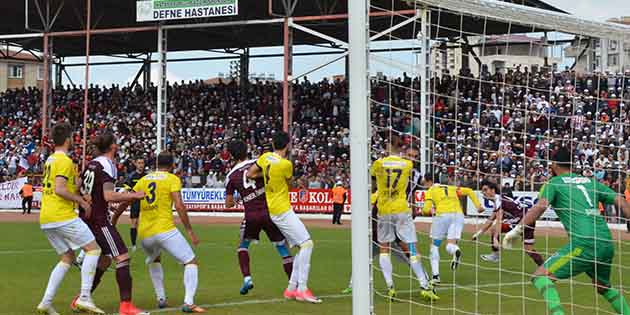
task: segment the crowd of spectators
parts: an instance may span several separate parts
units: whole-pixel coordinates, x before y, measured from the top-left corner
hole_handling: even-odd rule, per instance
[[[429,144],[432,167],[441,181],[477,188],[481,178],[490,177],[513,190],[535,190],[548,178],[547,157],[560,146],[568,144],[575,152],[575,172],[598,178],[622,194],[627,187],[627,171],[629,167],[630,130],[627,119],[630,101],[630,74],[596,73],[588,75],[571,72],[515,67],[504,71],[489,72],[485,67],[477,77],[464,68],[455,76],[447,72],[434,76],[431,82]],[[202,81],[172,83],[169,87],[166,136],[167,149],[175,153],[178,172],[187,187],[221,187],[231,164],[226,142],[237,137],[246,141],[254,157],[268,144],[269,137],[282,126],[282,85],[275,82],[252,81],[245,90],[233,82],[207,84]],[[292,140],[291,158],[295,169],[296,185],[302,188],[331,188],[337,180],[349,185],[349,117],[348,86],[345,80],[325,80],[315,83],[305,80],[293,85]],[[148,89],[113,86],[109,87],[89,86],[88,139],[107,127],[115,132],[119,140],[118,168],[121,178],[133,170],[132,159],[144,158],[149,166],[155,162],[156,132],[155,87]],[[0,92],[0,180],[6,180],[25,170],[37,174],[50,151],[49,146],[41,145],[40,92],[37,88]],[[392,79],[380,76],[372,79],[372,101],[371,112],[373,158],[386,153],[387,145],[393,133],[403,135],[407,145],[416,146],[420,143],[420,80],[403,74],[400,78]],[[75,127],[73,159],[81,160],[83,91],[80,86],[54,89],[50,110],[52,122],[69,120]]]

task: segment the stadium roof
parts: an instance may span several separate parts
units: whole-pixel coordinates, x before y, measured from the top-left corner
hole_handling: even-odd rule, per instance
[[[282,46],[283,30],[282,23],[249,25],[202,28],[174,29],[168,31],[168,51],[176,51],[255,47]],[[82,30],[84,27],[86,0],[26,0],[29,4],[28,15],[25,14],[25,0],[12,0],[0,2],[0,34],[16,34],[40,32],[44,29],[42,17],[46,18],[47,12],[51,21],[58,11],[58,15],[49,31],[54,32]],[[99,55],[153,52],[157,50],[157,31],[146,32],[92,35],[91,49],[93,55]],[[92,29],[118,28],[155,25],[155,23],[136,23],[136,2],[132,0],[92,0]],[[286,15],[282,0],[272,0],[272,12],[275,16],[270,16],[269,3],[265,0],[239,0],[239,16],[204,19],[169,21],[165,24],[203,23],[269,19]],[[292,17],[340,14],[347,14],[347,0],[294,0],[296,4]],[[347,19],[300,22],[300,24],[338,39],[347,41]],[[85,54],[85,39],[79,36],[58,38],[53,41],[54,53],[59,56],[80,56]],[[488,21],[486,34],[500,34],[509,33],[532,32],[531,26],[520,28],[514,25]],[[372,0],[372,11],[387,10],[406,10],[414,8],[403,1],[379,0]],[[388,29],[391,25],[404,21],[402,16],[371,17],[371,29],[378,31]],[[503,0],[505,1],[562,13],[567,13],[540,0]],[[294,44],[328,44],[320,38],[298,31],[294,31]],[[41,38],[12,39],[11,41],[26,48],[41,51],[43,42]],[[483,20],[464,17],[464,23],[471,32],[482,34],[484,29]],[[439,18],[442,25],[453,25],[455,30],[460,24],[461,16],[442,12]],[[394,32],[394,38],[414,38],[413,33],[417,31],[418,26],[413,23]],[[440,32],[440,37],[455,36],[460,34],[449,34],[443,28]],[[30,30],[25,29],[25,17],[28,16]],[[433,12],[432,21],[438,20],[437,12]]]

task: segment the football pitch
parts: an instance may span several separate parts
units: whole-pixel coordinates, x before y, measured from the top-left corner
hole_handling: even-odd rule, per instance
[[[340,293],[347,285],[351,269],[350,229],[309,227],[315,243],[309,287],[324,300],[322,304],[314,305],[282,300],[282,293],[287,281],[281,266],[281,260],[266,238],[250,247],[251,266],[255,287],[247,296],[240,296],[239,291],[242,280],[237,261],[238,224],[220,224],[216,225],[194,224],[195,229],[202,243],[195,250],[200,261],[198,289],[195,302],[207,308],[210,314],[351,314],[351,297]],[[437,289],[441,300],[432,305],[420,300],[417,281],[411,280],[409,268],[393,259],[396,285],[401,301],[390,303],[377,294],[384,292],[385,286],[379,271],[374,271],[375,287],[375,308],[377,314],[546,314],[545,306],[524,273],[535,270],[533,262],[519,251],[504,252],[501,265],[480,261],[479,254],[488,253],[488,246],[465,241],[462,245],[463,263],[456,273],[450,272],[447,254],[442,250],[442,285]],[[36,223],[0,223],[0,314],[32,314],[42,295],[51,270],[58,260]],[[157,310],[153,290],[144,261],[144,255],[139,249],[132,257],[133,295],[135,304],[156,314],[182,314],[177,308],[183,301],[183,270],[168,255],[163,255],[166,291],[171,309]],[[582,275],[574,279],[579,283],[559,282],[558,287],[562,300],[569,314],[606,314],[612,311],[607,302],[596,295],[586,276]],[[114,272],[106,273],[100,286],[94,295],[97,305],[114,315],[118,310],[118,292]],[[61,314],[71,314],[68,304],[80,286],[80,272],[74,266],[68,273],[57,294],[54,305]],[[612,279],[617,288],[622,279],[626,297],[629,297],[630,277],[627,267],[629,245],[626,240],[617,250]],[[547,237],[543,235],[538,238],[537,249],[552,252],[567,240],[562,237]],[[424,256],[428,251],[428,238],[421,233],[419,250]],[[128,225],[119,225],[120,233],[128,239]],[[429,270],[428,260],[423,259],[424,267]]]

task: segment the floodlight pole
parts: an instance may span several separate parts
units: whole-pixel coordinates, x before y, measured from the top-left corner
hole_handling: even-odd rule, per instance
[[[158,28],[158,71],[157,100],[156,124],[157,130],[157,134],[156,155],[160,153],[164,148],[166,144],[166,111],[168,99],[167,98],[167,50],[167,29],[166,29],[160,25]]]
[[[427,171],[432,171],[428,157],[430,151],[427,131],[428,117],[430,115],[429,104],[429,97],[428,93],[430,80],[429,76],[430,72],[428,67],[430,52],[429,54],[430,46],[429,40],[430,38],[430,25],[428,22],[430,15],[426,7],[421,8],[421,29],[418,35],[418,39],[420,42],[421,51],[419,55],[420,79],[420,92],[421,96],[420,101],[421,108],[420,115],[420,155],[421,167],[420,172],[425,175]]]
[[[293,33],[290,25],[291,21],[289,17],[285,17],[283,26],[284,36],[283,47],[284,45],[284,65],[283,88],[283,131],[289,132],[289,126],[291,118],[290,116],[292,112],[292,94],[291,87],[293,60]]]
[[[85,169],[86,158],[87,148],[87,127],[88,117],[89,95],[90,66],[89,64],[90,59],[91,23],[91,0],[87,0],[86,19],[86,30],[85,34],[86,42],[86,55],[85,78],[84,94],[83,115],[83,124],[82,155],[82,165],[81,170]]]
[[[49,70],[50,65],[49,36],[44,32],[43,41],[43,64],[45,79],[44,77],[42,96],[42,111],[41,115],[42,123],[42,140],[45,139],[48,133],[48,112],[49,90],[50,68]]]
[[[348,1],[349,35],[349,72],[353,75],[349,83],[350,109],[350,165],[352,177],[351,188],[353,201],[351,205],[352,257],[353,309],[353,315],[360,315],[373,314],[372,299],[371,263],[370,250],[371,245],[370,226],[370,213],[369,176],[367,168],[370,164],[369,155],[369,124],[370,118],[368,69],[369,37],[368,0],[359,0],[355,1]]]

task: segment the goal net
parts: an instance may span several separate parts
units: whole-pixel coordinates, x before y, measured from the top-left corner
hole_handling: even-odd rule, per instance
[[[386,217],[386,211],[372,218],[372,234],[396,230],[395,239],[387,251],[375,236],[372,241],[370,295],[374,299],[366,301],[376,314],[616,314],[612,291],[630,298],[630,279],[627,258],[629,236],[622,209],[610,204],[613,198],[604,197],[610,191],[630,199],[629,155],[630,129],[627,113],[630,102],[630,26],[586,20],[557,12],[491,0],[373,0],[366,1],[369,9],[368,66],[363,74],[352,72],[351,81],[364,74],[369,80],[370,162],[392,155],[402,156],[414,162],[413,172],[408,181],[408,200],[415,217],[417,255],[428,280],[435,280],[434,290],[439,300],[431,301],[422,295],[424,275],[408,265],[415,257],[402,223]],[[563,147],[569,151],[570,172],[585,180],[586,188],[568,189],[570,207],[547,208],[538,220],[532,236],[529,231],[515,242],[512,249],[501,248],[501,241],[509,230],[517,225],[521,215],[537,202],[541,188],[552,178],[552,159]],[[448,195],[448,185],[470,189],[481,204],[480,214],[472,196],[459,198],[465,216],[461,238],[457,230],[459,219],[444,218],[458,212],[456,205],[447,210],[433,202],[424,208],[427,187],[423,187],[425,174]],[[561,278],[552,290],[531,281],[539,263],[549,259],[546,268]],[[482,182],[497,185],[493,190],[501,199],[502,219],[490,221],[497,208],[497,198],[490,191],[484,196]],[[592,226],[605,222],[611,232],[611,242],[604,233],[572,223],[591,220]],[[613,289],[600,288],[601,296],[593,285],[592,276]],[[456,252],[462,255],[455,271],[452,265]],[[592,207],[585,212],[579,200],[586,200]],[[524,212],[513,214],[509,202]],[[570,219],[560,222],[558,215],[562,211]],[[567,235],[563,222],[571,225],[571,236]],[[593,248],[581,248],[588,237]],[[448,245],[448,238],[458,240],[456,245]],[[354,24],[350,21],[351,40]]]

